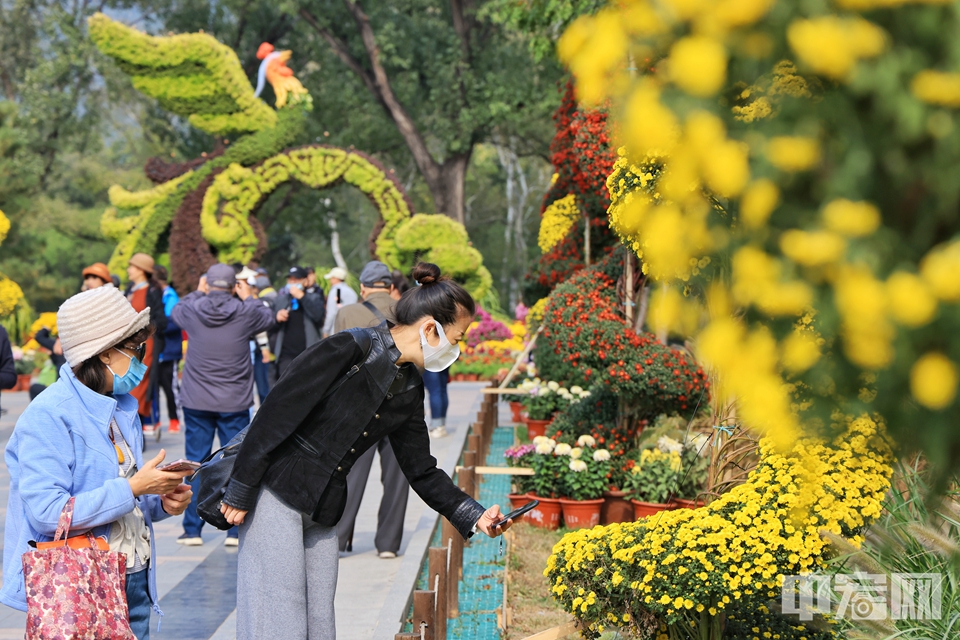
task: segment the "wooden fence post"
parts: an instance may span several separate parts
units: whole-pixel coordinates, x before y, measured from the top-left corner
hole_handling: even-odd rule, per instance
[[[435,631],[434,640],[446,640],[446,624],[448,611],[447,606],[447,568],[448,552],[446,547],[430,547],[429,552],[428,566],[429,576],[429,585],[435,590],[436,598]]]
[[[477,463],[479,464],[484,458],[482,446],[482,440],[479,434],[474,429],[468,437],[467,442],[467,446],[469,450],[477,454]],[[468,465],[470,466],[477,466],[476,465]]]
[[[395,634],[395,640],[420,640],[420,636],[419,632],[415,633],[399,633]]]
[[[442,522],[442,544],[449,547],[449,555],[447,575],[448,594],[447,599],[448,618],[457,618],[459,614],[459,582],[462,578],[463,542],[461,535],[452,524],[444,518]]]
[[[435,615],[436,601],[435,592],[430,590],[416,590],[414,593],[414,611],[413,622],[414,628],[419,630],[424,623],[426,626],[423,636],[424,640],[437,640],[435,637]]]

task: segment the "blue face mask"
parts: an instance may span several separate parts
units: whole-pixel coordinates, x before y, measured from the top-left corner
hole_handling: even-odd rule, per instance
[[[131,356],[117,349],[113,349],[130,359],[128,370],[123,376],[118,376],[108,365],[107,367],[114,376],[113,395],[128,394],[137,387],[143,379],[148,367],[138,359]]]

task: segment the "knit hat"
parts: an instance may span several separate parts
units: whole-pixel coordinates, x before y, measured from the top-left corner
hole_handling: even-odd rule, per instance
[[[335,278],[346,282],[348,275],[347,271],[344,268],[338,267],[334,267],[323,277],[328,280]]]
[[[153,273],[155,264],[154,259],[149,255],[142,253],[136,253],[129,259],[129,264],[138,268],[149,274]]]
[[[122,293],[114,287],[100,287],[74,295],[61,305],[57,314],[57,325],[64,357],[72,368],[117,344],[148,326],[150,322],[150,308],[137,313]]]
[[[100,278],[106,285],[112,283],[111,275],[107,266],[103,263],[97,262],[85,268],[82,273],[83,279],[90,275]]]

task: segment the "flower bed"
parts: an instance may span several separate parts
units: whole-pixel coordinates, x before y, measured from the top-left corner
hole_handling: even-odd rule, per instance
[[[880,514],[883,497],[890,483],[892,455],[886,440],[872,420],[864,417],[850,421],[845,432],[829,442],[811,439],[800,440],[789,452],[777,453],[770,438],[761,442],[761,462],[745,482],[703,508],[667,511],[641,521],[573,532],[563,538],[548,561],[545,574],[553,579],[553,595],[589,629],[588,635],[596,638],[605,627],[619,627],[640,638],[657,637],[658,632],[672,629],[678,637],[719,638],[722,617],[726,615],[767,619],[774,628],[783,623],[765,608],[766,601],[778,597],[783,576],[820,568],[826,543],[820,534],[821,528],[857,540],[862,528]],[[794,632],[785,632],[781,639],[801,637]]]

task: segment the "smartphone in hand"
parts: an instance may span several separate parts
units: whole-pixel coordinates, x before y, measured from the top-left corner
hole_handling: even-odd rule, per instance
[[[538,506],[540,502],[537,500],[532,500],[519,508],[507,514],[504,518],[493,525],[494,529],[501,527],[506,524],[508,520],[513,520]]]
[[[158,470],[168,472],[183,472],[188,471],[192,473],[197,471],[201,467],[200,463],[184,459],[180,459],[157,467]]]

